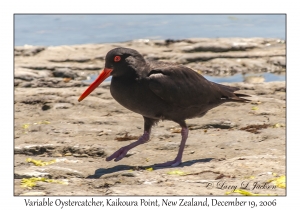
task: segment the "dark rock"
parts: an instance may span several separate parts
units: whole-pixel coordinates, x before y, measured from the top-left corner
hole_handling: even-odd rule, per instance
[[[26,98],[25,100],[21,100],[20,102],[26,104],[33,105],[38,104],[45,103],[44,99],[40,98],[30,97]]]
[[[166,44],[165,40],[154,40],[153,43],[158,46],[162,46],[166,45]]]
[[[285,52],[283,51],[256,51],[238,52],[234,52],[233,51],[229,52],[216,53],[210,52],[202,52],[190,54],[185,54],[177,57],[177,62],[184,64],[185,64],[198,61],[208,61],[217,58],[236,59],[241,58],[239,59],[245,58],[258,59],[256,58],[266,57],[281,56],[285,56]]]
[[[244,130],[250,132],[250,133],[259,134],[260,132],[259,130],[268,128],[269,127],[271,126],[268,124],[264,124],[260,125],[258,124],[256,125],[249,125],[245,127],[240,128],[240,130]]]
[[[51,106],[50,106],[46,104],[42,106],[42,110],[45,111],[51,109]]]
[[[20,146],[16,146],[14,149],[14,153],[17,154],[35,155],[38,155],[51,152],[56,149],[57,149],[57,145],[47,144],[43,144],[45,145],[34,145]]]
[[[278,56],[274,57],[271,57],[268,62],[275,65],[279,66],[286,67],[286,58],[283,56]]]
[[[275,88],[275,91],[284,92],[286,92],[286,87],[285,86],[283,87],[279,87]]]
[[[56,77],[69,78],[75,79],[74,78],[78,76],[77,73],[74,72],[67,68],[57,68],[53,71],[53,75]]]
[[[91,122],[91,124],[102,125],[116,125],[119,123],[116,121],[93,121],[95,122]]]
[[[26,46],[24,47],[15,47],[14,51],[14,55],[17,56],[33,56],[46,49],[45,47],[33,46]]]
[[[201,127],[203,129],[209,128],[213,128],[228,129],[236,127],[236,124],[232,122],[229,120],[225,120],[219,119],[221,120],[217,119],[219,120],[213,120],[212,122]]]
[[[26,68],[36,70],[54,70],[55,68],[59,68],[59,67],[51,65],[46,65],[40,64],[36,65],[38,64],[33,65],[29,64],[30,65],[25,64],[21,65],[22,68]]]
[[[220,45],[219,43],[198,43],[191,46],[183,47],[181,50],[185,52],[219,52],[238,51],[244,51],[255,48],[257,46],[253,45],[250,45],[246,43],[235,44],[235,43],[231,45],[229,44]]]
[[[84,122],[79,120],[77,121],[73,121],[72,124],[84,124]]]
[[[51,59],[48,61],[53,62],[77,62],[81,63],[90,61],[92,59],[88,58],[68,58],[66,59]]]
[[[104,150],[101,146],[97,145],[94,145],[90,147],[86,146],[87,147],[78,146],[71,146],[65,147],[62,149],[62,153],[72,153],[74,157],[74,154],[81,157],[85,157],[90,156],[94,157],[95,156],[102,157],[106,156],[106,154]]]
[[[14,80],[14,86],[17,86],[21,83],[23,83],[19,80]]]
[[[187,39],[186,41],[186,39],[178,40],[170,39],[166,39],[165,42],[166,47],[167,46],[174,43],[182,42],[191,43],[195,43],[192,41]]]

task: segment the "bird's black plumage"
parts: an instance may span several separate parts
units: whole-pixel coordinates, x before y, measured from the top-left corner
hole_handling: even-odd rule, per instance
[[[112,79],[110,88],[112,96],[122,105],[132,111],[141,114],[145,120],[145,134],[135,143],[133,143],[126,148],[122,148],[107,159],[109,160],[113,159],[117,160],[122,159],[126,154],[128,150],[142,143],[148,141],[152,125],[161,119],[171,120],[180,124],[182,128],[182,142],[176,159],[162,165],[177,165],[181,163],[183,148],[188,134],[188,130],[184,120],[189,118],[200,117],[206,114],[209,110],[226,102],[247,102],[248,100],[240,97],[249,97],[248,95],[235,93],[240,88],[227,86],[211,82],[195,71],[185,66],[171,63],[157,62],[146,61],[141,54],[135,50],[127,48],[117,48],[108,52],[106,58],[105,69],[110,71],[110,75],[112,75]]]

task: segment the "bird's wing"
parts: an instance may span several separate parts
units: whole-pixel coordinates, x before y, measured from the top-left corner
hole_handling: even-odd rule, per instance
[[[166,102],[173,105],[181,107],[188,107],[197,105],[202,106],[212,104],[221,100],[223,94],[220,87],[215,83],[213,83],[207,80],[202,76],[188,67],[173,65],[175,66],[169,66],[167,67],[163,66],[160,68],[155,68],[149,72],[148,76],[149,86],[152,92],[162,99]]]

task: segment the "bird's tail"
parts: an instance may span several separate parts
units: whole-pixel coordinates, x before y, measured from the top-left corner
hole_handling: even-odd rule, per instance
[[[232,93],[235,95],[232,97],[227,98],[230,100],[228,101],[237,102],[249,102],[252,100],[245,99],[240,97],[252,97],[249,95],[237,93]]]
[[[251,96],[246,94],[236,93],[234,92],[240,90],[238,87],[233,87],[220,84],[216,83],[213,84],[215,84],[219,87],[222,93],[223,93],[222,98],[226,99],[229,103],[229,101],[236,102],[249,102],[252,100],[245,99],[240,97],[251,97]]]

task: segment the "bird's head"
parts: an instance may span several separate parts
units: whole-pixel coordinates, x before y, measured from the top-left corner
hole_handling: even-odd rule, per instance
[[[86,90],[80,97],[78,100],[79,102],[81,101],[86,97],[97,87],[108,77],[110,76],[117,77],[126,76],[130,76],[134,75],[138,73],[138,66],[142,66],[146,63],[142,55],[135,50],[134,49],[126,48],[117,48],[110,50],[107,54],[105,58],[105,67],[102,71],[98,77]]]

